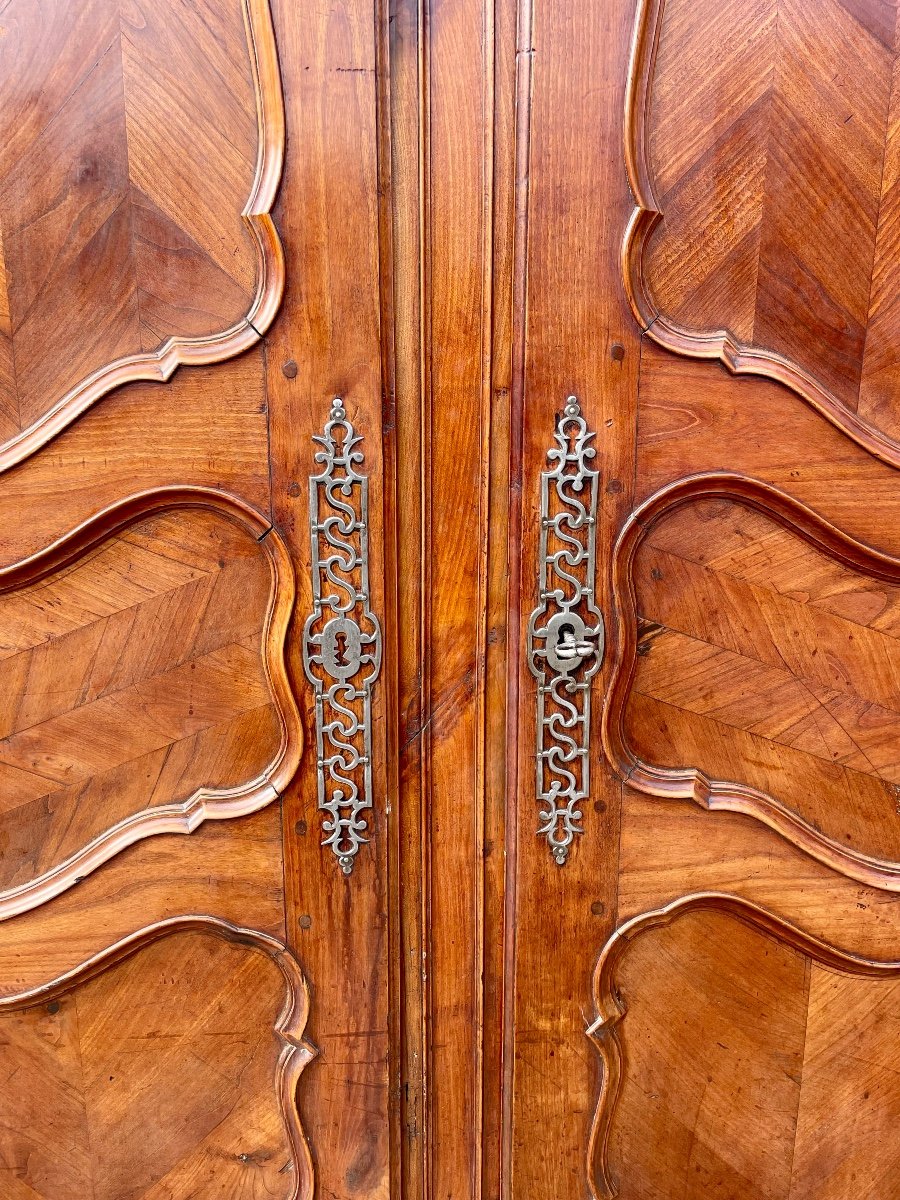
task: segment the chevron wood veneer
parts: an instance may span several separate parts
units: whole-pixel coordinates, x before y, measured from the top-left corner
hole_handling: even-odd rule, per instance
[[[662,489],[633,514],[617,542],[613,570],[620,624],[609,698],[602,719],[606,755],[631,786],[652,796],[693,800],[702,806],[752,814],[813,856],[858,880],[900,891],[900,842],[897,837],[900,785],[898,764],[900,651],[896,614],[900,606],[900,561],[854,540],[784,493],[741,476],[723,473],[696,476]]]
[[[186,5],[176,0],[81,0],[74,4],[13,0],[0,11],[0,470],[26,457],[115,385],[135,379],[166,379],[181,362],[216,362],[252,345],[272,320],[284,286],[280,244],[268,215],[280,174],[284,135],[279,78],[267,0],[204,0]]]
[[[900,274],[900,37],[897,7],[840,0],[726,0],[643,0],[636,35],[626,133],[632,183],[640,205],[626,237],[625,270],[636,314],[654,338],[684,354],[719,357],[734,370],[770,375],[787,383],[896,466],[900,433],[900,308],[897,297]]]
[[[295,770],[301,748],[298,719],[285,674],[283,642],[293,603],[293,578],[282,543],[264,518],[225,495],[200,489],[171,489],[134,497],[31,558],[0,573],[0,919],[48,899],[139,838],[154,832],[189,832],[207,816],[240,816],[274,800]]]
[[[887,1200],[900,1195],[898,1052],[900,1048],[900,6],[887,0],[0,0],[0,1080],[0,1200],[312,1200],[585,1200]],[[377,615],[385,643],[365,745],[342,747],[372,792],[352,875],[337,870],[319,804],[341,805],[342,712],[324,713],[303,670],[303,626],[323,585]],[[553,718],[553,765],[575,779],[567,862],[556,862],[542,833],[534,767],[547,747],[527,644],[531,615],[544,611],[547,553],[603,616],[587,638],[563,618],[545,632],[562,702]],[[355,625],[329,621],[321,665],[345,714],[361,703]],[[360,442],[343,446],[327,530],[309,500],[337,396]],[[547,536],[544,488],[563,457],[591,510]],[[564,445],[566,397],[576,397],[593,458]],[[340,470],[365,474],[365,515],[340,494]]]
[[[900,1083],[893,1065],[900,1008],[900,962],[858,958],[799,931],[764,909],[729,895],[694,894],[624,924],[604,947],[594,975],[594,993],[598,1019],[589,1031],[603,1059],[603,1085],[592,1137],[593,1195],[604,1200],[703,1200],[712,1195],[738,1200],[840,1200],[849,1195],[877,1196],[900,1169],[900,1155],[892,1132],[900,1113]]]
[[[900,789],[900,587],[859,575],[812,549],[763,515],[733,503],[700,502],[663,519],[645,541],[635,564],[639,611],[644,617],[632,703],[642,714],[635,722],[642,744],[638,750],[666,766],[693,763],[718,778],[740,778],[778,796],[835,839],[880,858],[900,859],[900,837],[895,821]]]
[[[163,1200],[171,1196],[226,1197],[243,1200],[305,1200],[312,1195],[311,1162],[298,1118],[295,1093],[300,1074],[315,1052],[303,1038],[308,1008],[307,986],[297,963],[275,939],[207,917],[183,917],[146,928],[38,991],[5,998],[0,1005],[0,1031],[8,1086],[0,1097],[0,1192],[11,1200],[58,1200],[62,1195],[104,1200]]]

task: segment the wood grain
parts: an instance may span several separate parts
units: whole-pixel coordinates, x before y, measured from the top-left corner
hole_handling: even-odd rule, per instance
[[[742,814],[722,813],[713,821],[697,806],[650,797],[624,787],[620,833],[618,914],[620,922],[669,903],[675,898],[696,891],[723,891],[738,895],[772,911],[818,937],[868,957],[891,958],[895,953],[900,899],[897,894],[858,883],[820,863],[755,820]]]
[[[483,975],[486,761],[485,732],[488,557],[490,532],[487,463],[492,443],[492,327],[494,104],[494,13],[479,0],[434,7],[425,29],[424,94],[428,101],[419,135],[426,172],[420,201],[424,219],[421,261],[430,284],[419,335],[427,367],[422,396],[422,422],[427,435],[421,457],[423,545],[418,578],[423,639],[420,663],[419,725],[408,725],[407,739],[419,743],[411,756],[424,756],[422,807],[425,820],[423,864],[428,900],[423,955],[428,975],[425,1012],[427,1081],[424,1110],[429,1149],[428,1178],[435,1195],[479,1196],[482,1188],[484,994]],[[461,1136],[448,1140],[441,1131],[459,1128]],[[457,103],[458,88],[469,98],[464,108]],[[460,512],[470,514],[464,523],[452,517]]]
[[[179,374],[164,387],[148,383],[133,383],[113,392],[52,441],[51,445],[3,475],[0,491],[0,563],[7,565],[32,555],[106,508],[139,491],[190,484],[234,494],[263,513],[271,510],[268,464],[267,407],[263,350],[261,346],[232,361]]]
[[[14,338],[21,297],[39,298],[24,355],[29,420],[57,399],[52,379],[84,357],[80,378],[120,356],[163,357],[21,459],[0,461],[0,583],[78,526],[91,531],[137,492],[212,490],[253,518],[188,505],[144,514],[0,594],[0,695],[10,697],[8,770],[36,774],[40,754],[89,774],[6,812],[19,831],[0,851],[0,874],[46,870],[113,822],[184,806],[195,789],[258,785],[282,745],[273,677],[308,734],[314,705],[285,615],[279,671],[267,672],[263,647],[276,544],[310,610],[308,481],[321,425],[338,394],[364,441],[372,602],[385,631],[384,667],[373,694],[373,800],[368,841],[347,879],[322,845],[314,756],[305,755],[257,812],[128,845],[65,891],[0,925],[0,1022],[16,1021],[29,1072],[55,1055],[39,1037],[52,1017],[57,1058],[88,1074],[103,1133],[85,1149],[77,1088],[52,1109],[6,1098],[18,1184],[54,1200],[127,1191],[125,1101],[146,1131],[134,1175],[135,1195],[289,1195],[294,1181],[272,1081],[277,970],[268,954],[182,930],[26,1009],[22,998],[156,923],[208,918],[248,926],[291,947],[311,985],[308,1034],[321,1049],[298,1091],[319,1194],[339,1200],[584,1198],[593,1182],[623,1194],[841,1200],[896,1191],[894,1049],[900,893],[897,633],[900,628],[900,421],[896,401],[897,7],[881,0],[607,0],[577,5],[519,0],[272,2],[274,37],[263,0],[7,2],[0,17],[3,81],[13,222],[0,206],[0,438],[22,433]],[[592,740],[592,793],[569,862],[560,870],[535,832],[533,681],[523,660],[524,626],[537,601],[538,488],[555,417],[574,392],[598,438],[598,590],[610,643],[595,689],[610,705]],[[602,1166],[588,1157],[603,1068],[587,1037],[597,951],[631,918],[608,986],[623,990],[621,1089]],[[167,378],[169,337],[193,339],[195,367]],[[731,895],[695,912],[683,897],[708,890]],[[225,670],[191,683],[225,649]],[[875,979],[867,959],[882,959],[895,972]],[[669,924],[639,924],[663,908]]]
[[[283,902],[284,878],[280,804],[275,803],[236,822],[206,822],[189,837],[160,836],[135,842],[74,887],[41,906],[0,924],[0,995],[29,991],[70,971],[146,925],[187,914],[211,914],[235,924],[246,923],[283,941],[285,933]]]
[[[637,203],[625,236],[622,254],[624,276],[635,317],[653,340],[682,355],[717,359],[735,374],[763,375],[787,385],[857,443],[892,466],[900,465],[898,426],[884,399],[890,376],[893,307],[887,292],[896,237],[895,202],[896,12],[877,3],[844,4],[839,0],[822,0],[813,7],[794,0],[732,0],[725,7],[672,0],[641,0],[636,17],[625,119],[626,162]],[[869,321],[877,332],[868,350]]]
[[[897,808],[892,779],[892,707],[897,690],[893,636],[860,624],[871,580],[895,586],[900,580],[900,562],[851,539],[785,494],[746,477],[719,473],[680,480],[642,504],[626,522],[616,547],[613,575],[619,613],[615,672],[603,720],[603,743],[609,761],[632,786],[653,795],[688,798],[709,809],[728,809],[755,816],[818,859],[860,881],[895,889],[900,885],[890,824]],[[733,528],[737,507],[765,515],[769,536],[776,525],[817,551],[805,574],[802,550],[786,558],[784,548],[772,550],[784,592],[797,591],[805,604],[817,575],[828,599],[812,611],[750,584],[738,586],[739,564],[724,596],[709,592],[710,573],[696,577],[696,593],[668,557],[649,564],[638,550],[663,516],[698,501],[724,504],[730,543],[721,547],[724,565],[732,560],[766,579],[769,555],[746,524]],[[649,610],[641,630],[638,605],[647,609],[646,586],[639,593],[635,577],[643,567],[651,588],[668,580],[660,620]],[[677,630],[679,604],[706,626],[707,638],[696,625],[671,646],[673,658],[664,657],[669,619]],[[709,717],[708,742],[717,766],[735,766],[741,778],[729,783],[715,777],[693,714]],[[715,532],[706,524],[698,552],[697,530],[671,533],[675,541],[687,539],[693,554],[716,556]],[[658,757],[687,754],[690,746],[712,769],[708,775],[699,764],[658,765]],[[626,722],[624,705],[633,686],[643,697]],[[633,736],[654,761],[648,763],[632,745]],[[668,725],[660,703],[675,723],[667,747]],[[862,747],[867,747],[881,763],[880,771]],[[889,586],[885,606],[897,599]]]
[[[279,72],[267,0],[234,0],[226,5],[145,4],[142,0],[91,0],[75,8],[16,0],[3,8],[0,44],[0,110],[5,118],[0,159],[0,472],[35,452],[113,388],[138,379],[166,381],[179,365],[217,362],[248,349],[271,324],[283,290],[283,255],[269,214],[280,176],[284,136]]]
[[[642,347],[637,435],[636,502],[643,501],[667,485],[687,475],[723,471],[751,476],[786,492],[853,537],[894,556],[900,556],[900,509],[896,470],[867,453],[782,386],[771,381],[746,377],[735,379],[722,368],[674,355],[645,340]]]
[[[32,557],[0,570],[0,672],[4,697],[0,727],[0,839],[4,849],[0,881],[0,917],[10,917],[63,891],[137,839],[161,832],[190,832],[205,819],[243,815],[275,800],[295,772],[302,746],[298,715],[285,670],[284,641],[293,605],[293,576],[286,549],[266,518],[226,494],[201,489],[178,488],[140,494],[108,510]]]
[[[368,0],[309,6],[274,0],[273,10],[285,88],[289,152],[276,216],[286,249],[287,289],[283,308],[266,341],[274,519],[283,533],[297,572],[299,612],[310,612],[310,540],[306,481],[315,464],[312,434],[319,433],[334,396],[340,395],[362,442],[369,485],[369,549],[372,611],[383,617],[390,582],[385,576],[385,446],[393,439],[382,367],[382,348],[391,335],[382,325],[382,229],[379,205],[379,164],[387,146],[376,76],[380,43],[389,30],[387,6]],[[388,869],[388,849],[394,834],[394,797],[388,790],[389,699],[385,685],[394,651],[385,632],[385,674],[373,690],[373,809],[368,815],[368,843],[356,858],[352,876],[344,876],[321,841],[314,757],[306,755],[283,798],[286,941],[302,961],[314,995],[309,1031],[321,1054],[300,1088],[306,1129],[316,1155],[319,1194],[347,1200],[380,1200],[398,1186],[393,1152],[398,1141],[391,1122],[401,1086],[389,1010],[392,922],[397,886]],[[304,681],[296,641],[289,652],[305,730],[314,730],[312,693]]]
[[[563,869],[556,865],[537,831],[538,811],[534,793],[535,685],[523,652],[528,616],[538,602],[539,487],[554,421],[568,394],[576,395],[596,439],[601,479],[597,537],[597,596],[604,614],[612,609],[606,583],[613,538],[631,508],[640,338],[620,285],[619,241],[633,203],[623,168],[620,136],[628,40],[633,18],[632,0],[610,0],[602,4],[523,4],[518,38],[517,221],[509,494],[511,563],[508,647],[509,674],[507,743],[494,751],[505,754],[507,775],[506,978],[503,1198],[587,1195],[586,1149],[597,1080],[584,1035],[590,976],[597,947],[615,927],[620,783],[610,771],[592,770],[593,794],[584,808],[584,828]],[[605,669],[595,682],[598,706],[609,679]]]
[[[282,1197],[286,1200],[312,1196],[312,1165],[297,1113],[295,1096],[300,1073],[316,1052],[303,1038],[309,1007],[308,990],[298,963],[275,938],[210,917],[178,917],[140,930],[47,985],[0,1000],[0,1029],[6,1078],[17,1081],[0,1102],[0,1184],[10,1197],[93,1197],[97,1200],[135,1200],[139,1197]]]
[[[595,1197],[652,1197],[721,1195],[790,1200],[822,1195],[847,1198],[858,1195],[863,1177],[890,1192],[900,1168],[891,1140],[871,1139],[863,1148],[861,1124],[874,1134],[897,1118],[900,1088],[878,1068],[893,1040],[900,989],[900,963],[850,955],[795,928],[764,909],[729,894],[701,893],[684,897],[659,910],[641,914],[621,927],[603,949],[593,979],[598,1017],[589,1032],[603,1059],[603,1084],[592,1136]]]

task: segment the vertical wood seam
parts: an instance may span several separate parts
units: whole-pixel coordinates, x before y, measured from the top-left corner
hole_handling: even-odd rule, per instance
[[[512,369],[510,404],[510,471],[509,590],[507,641],[508,671],[507,715],[506,866],[504,916],[504,957],[502,1066],[501,1193],[503,1200],[512,1200],[511,1181],[515,1032],[515,972],[516,944],[515,923],[518,822],[519,732],[519,697],[522,662],[521,635],[521,600],[522,466],[524,449],[525,345],[527,333],[527,283],[531,110],[533,94],[532,41],[534,0],[519,0],[517,19],[515,151],[515,208],[512,299]]]
[[[403,1151],[404,1106],[403,1100],[405,1000],[403,986],[403,926],[401,900],[400,833],[402,815],[400,803],[400,718],[399,709],[400,667],[397,516],[398,512],[396,362],[392,167],[393,159],[390,36],[390,0],[375,0],[373,7],[375,61],[376,163],[378,222],[379,329],[381,349],[382,518],[385,645],[384,650],[384,691],[386,760],[385,797],[386,877],[384,890],[386,905],[388,956],[388,1034],[389,1074],[388,1191],[393,1200],[401,1200],[404,1194]]]
[[[486,749],[488,736],[487,685],[487,641],[489,628],[491,473],[493,361],[493,329],[494,179],[493,162],[495,131],[494,70],[494,19],[493,0],[483,3],[482,164],[481,412],[480,425],[481,490],[479,500],[479,555],[477,601],[478,624],[475,669],[475,841],[476,853],[475,868],[474,925],[476,936],[474,971],[475,1033],[473,1068],[474,1127],[472,1200],[480,1200],[483,1194],[484,1096],[485,934],[485,856],[487,805]]]
[[[808,1037],[809,1017],[809,1008],[814,964],[809,959],[805,959],[805,1011],[803,1033],[803,1038],[800,1057],[800,1077],[797,1083],[797,1102],[794,1117],[794,1136],[791,1147],[790,1159],[787,1176],[787,1200],[791,1200],[793,1193],[794,1163],[796,1155],[800,1109],[802,1101],[802,1082],[805,1071],[806,1055],[806,1045]]]
[[[421,1034],[422,1105],[422,1200],[429,1200],[433,1193],[433,1131],[431,1092],[433,1068],[433,1047],[429,1032],[433,1025],[433,1000],[430,982],[431,956],[432,781],[430,768],[432,706],[431,683],[431,509],[432,487],[431,432],[432,388],[430,351],[432,338],[430,292],[431,226],[430,199],[431,187],[430,122],[430,25],[427,0],[418,0],[419,102],[418,176],[419,180],[419,356],[420,378],[420,623],[420,748],[419,759],[422,835],[421,942],[422,1029]]]

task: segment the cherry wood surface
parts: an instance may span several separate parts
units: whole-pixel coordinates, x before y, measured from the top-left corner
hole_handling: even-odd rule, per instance
[[[781,379],[855,438],[897,465],[895,328],[898,80],[896,10],[883,4],[754,0],[707,7],[677,0],[642,0],[637,12],[626,126],[626,149],[637,204],[623,250],[626,280],[636,317],[663,344],[686,354],[719,358],[733,369]]]
[[[17,1200],[258,1200],[600,1200],[609,1197],[842,1200],[900,1189],[895,1072],[900,986],[900,424],[897,395],[898,9],[879,0],[214,0],[90,0],[77,4],[0,0],[0,1076],[0,1192]],[[369,603],[383,630],[382,670],[372,692],[372,805],[351,874],[339,869],[318,806],[315,696],[302,667],[302,629],[313,603],[309,478],[335,396],[354,425],[368,490]],[[550,855],[535,794],[537,685],[525,655],[528,617],[539,603],[540,481],[567,396],[576,396],[598,453],[595,588],[607,639],[593,686],[589,792],[566,864]]]
[[[277,941],[211,919],[183,918],[138,934],[71,976],[33,994],[4,999],[0,1023],[6,1069],[15,1083],[4,1095],[0,1183],[10,1197],[77,1195],[113,1200],[174,1195],[254,1197],[300,1195],[309,1173],[308,1157],[292,1103],[283,1108],[270,1083],[273,1074],[293,1085],[313,1053],[302,1037],[308,1002],[303,974]]]
[[[697,744],[697,725],[709,724],[708,750],[715,756],[697,764],[716,777],[737,775],[790,804],[825,835],[879,858],[896,857],[891,817],[896,815],[898,728],[892,706],[899,698],[892,612],[898,599],[895,587],[852,572],[815,551],[765,517],[732,502],[701,501],[661,520],[643,543],[634,563],[640,619],[637,669],[633,683],[633,726],[645,741],[637,751],[669,766],[673,754],[708,753]]]
[[[300,736],[296,710],[287,684],[283,654],[284,629],[293,600],[293,579],[285,549],[265,518],[214,491],[169,489],[135,498],[0,575],[7,594],[2,598],[4,702],[0,799],[5,822],[0,833],[4,849],[0,913],[7,914],[42,901],[67,886],[134,839],[155,832],[193,829],[205,816],[238,815],[270,802],[296,767]]]
[[[35,450],[117,383],[140,378],[168,378],[180,361],[218,361],[251,345],[271,320],[282,286],[281,248],[267,215],[280,166],[284,133],[269,10],[260,0],[194,5],[89,0],[85,5],[42,5],[17,0],[4,6],[2,45],[0,235],[0,460],[7,466]]]
[[[8,656],[2,660],[6,706],[3,743],[4,785],[1,792],[4,815],[16,813],[18,835],[7,829],[3,866],[6,887],[20,883],[54,863],[52,857],[17,859],[13,848],[66,857],[121,816],[191,794],[196,779],[219,778],[224,786],[253,777],[264,763],[244,756],[278,746],[259,653],[268,581],[253,542],[237,556],[232,534],[199,523],[197,530],[138,528],[56,582],[53,577],[8,598],[4,613]],[[97,599],[86,612],[76,598],[84,593]],[[172,629],[191,638],[172,637]]]
[[[239,359],[178,374],[163,388],[147,383],[130,384],[99,403],[52,442],[52,446],[0,475],[0,561],[6,567],[41,550],[101,511],[136,493],[160,487],[189,485],[214,488],[236,496],[265,514],[270,511],[269,490],[267,408],[262,351],[254,349]]]
[[[726,1195],[736,1197],[849,1196],[890,1187],[898,1166],[886,1132],[896,1119],[900,1093],[889,1061],[895,1033],[900,965],[841,954],[749,904],[725,895],[699,894],[628,922],[606,946],[594,976],[599,1018],[590,1031],[604,1058],[604,1083],[593,1132],[597,1195],[650,1197]]]

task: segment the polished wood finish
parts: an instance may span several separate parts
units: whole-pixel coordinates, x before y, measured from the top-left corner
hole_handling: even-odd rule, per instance
[[[534,796],[535,684],[524,657],[525,626],[537,600],[540,472],[546,468],[553,425],[567,395],[576,394],[596,439],[601,480],[596,584],[599,608],[609,614],[608,569],[614,536],[630,509],[634,461],[633,431],[641,340],[620,285],[618,246],[632,204],[621,156],[620,131],[633,5],[615,0],[602,6],[534,3],[526,40],[519,43],[520,62],[528,62],[529,125],[519,130],[519,206],[527,211],[527,227],[518,229],[517,264],[521,290],[514,335],[521,368],[512,396],[514,494],[521,492],[521,508],[509,534],[516,547],[517,573],[513,578],[508,645],[517,676],[508,716],[517,736],[507,753],[514,756],[515,807],[508,815],[507,853],[512,864],[508,901],[507,1109],[503,1131],[506,1159],[503,1196],[584,1195],[588,1189],[586,1152],[597,1084],[597,1065],[585,1051],[584,1033],[592,1006],[589,979],[596,955],[615,923],[619,794],[618,781],[599,766],[599,748],[592,752],[592,798],[583,807],[584,829],[563,869],[554,864],[544,839],[536,837],[539,810]],[[608,660],[595,684],[598,698],[607,684]]]
[[[900,463],[891,399],[895,322],[897,76],[896,13],[878,3],[846,4],[839,0],[812,6],[787,0],[737,0],[724,8],[677,0],[639,0],[626,107],[625,149],[631,185],[637,202],[623,244],[623,271],[635,317],[655,341],[681,354],[719,360],[731,371],[765,376],[783,382],[866,449],[897,467]]]
[[[895,889],[898,875],[884,831],[884,813],[896,809],[891,729],[896,680],[889,612],[894,590],[871,594],[871,581],[894,583],[900,579],[900,562],[852,540],[785,494],[743,477],[714,472],[670,485],[633,512],[616,545],[613,575],[621,621],[615,674],[604,716],[604,742],[607,755],[633,787],[655,795],[687,797],[708,808],[728,809],[756,816],[824,862],[857,879]],[[633,732],[656,759],[685,752],[691,745],[705,762],[680,770],[650,763],[628,744]],[[694,525],[673,534],[693,559],[650,552],[665,545],[672,521],[689,507]],[[719,593],[715,519],[722,517],[731,537],[721,551],[726,593]],[[718,780],[726,763],[752,779]],[[773,543],[773,529],[793,535],[795,546]],[[868,601],[876,626],[871,637],[862,613]],[[744,514],[768,517],[761,531]],[[802,540],[818,550],[810,567]],[[705,742],[696,716],[707,718]],[[743,591],[733,580],[748,580]],[[725,735],[723,726],[742,733]],[[884,626],[877,618],[888,609]]]
[[[894,1041],[892,1014],[900,998],[900,963],[875,961],[846,954],[734,896],[694,894],[626,923],[607,944],[595,971],[594,986],[599,1018],[589,1031],[604,1061],[604,1081],[592,1134],[593,1194],[597,1197],[699,1197],[717,1193],[736,1197],[853,1196],[862,1188],[875,1188],[898,1167],[887,1133],[897,1118],[900,1090],[884,1070]]]
[[[302,747],[299,717],[286,675],[284,641],[294,599],[294,581],[288,551],[266,517],[222,493],[194,488],[172,488],[138,495],[102,513],[41,552],[0,571],[0,631],[4,652],[0,668],[4,699],[2,731],[0,920],[48,900],[139,838],[162,832],[190,832],[205,819],[240,816],[275,800],[295,773]]]
[[[292,1097],[300,1074],[315,1052],[302,1038],[308,1011],[307,987],[297,963],[277,940],[209,917],[178,918],[143,929],[50,984],[0,1000],[0,1028],[6,1064],[17,1085],[4,1094],[1,1180],[7,1195],[51,1197],[75,1194],[115,1200],[186,1193],[194,1196],[299,1197],[309,1192],[311,1163]]]
[[[613,553],[614,671],[601,725],[605,756],[625,783],[619,836],[618,931],[603,947],[595,975],[595,1040],[603,1064],[590,1155],[593,1195],[849,1196],[896,1189],[899,1169],[886,1130],[896,1116],[896,1098],[879,1064],[892,1045],[897,943],[893,710],[898,696],[892,629],[897,557],[896,430],[887,342],[897,342],[896,314],[883,289],[897,261],[893,238],[896,12],[877,4],[738,3],[716,8],[654,0],[637,6],[624,124],[625,157],[636,204],[622,241],[623,282],[644,337],[639,378],[634,502]]]
[[[288,545],[272,524],[264,348],[253,349],[275,317],[283,286],[283,254],[271,217],[285,140],[272,16],[266,3],[33,5],[15,0],[0,13],[4,136],[0,193],[0,440],[2,708],[0,854],[0,1018],[7,1092],[0,1165],[4,1195],[63,1197],[313,1195],[312,1161],[296,1102],[300,1073],[315,1051],[303,1037],[310,1000],[301,967],[284,945],[284,859],[279,798],[296,772],[303,742],[295,692],[288,679],[287,636],[295,605],[295,571]],[[181,363],[200,365],[159,389]]]
[[[264,513],[270,510],[269,492],[267,407],[262,350],[253,350],[235,361],[178,374],[163,389],[146,382],[122,388],[108,402],[99,404],[52,442],[52,451],[34,456],[3,475],[0,490],[0,563],[6,566],[40,551],[101,511],[137,493],[163,487],[201,486],[227,492]],[[55,497],[52,504],[45,503],[47,495]]]
[[[2,416],[0,470],[33,453],[115,386],[139,379],[166,381],[181,363],[213,363],[240,353],[259,339],[273,319],[283,288],[283,256],[269,213],[281,173],[284,127],[277,59],[267,0],[243,0],[193,9],[100,0],[67,11],[62,4],[46,11],[19,0],[3,9],[6,90],[0,108],[6,117],[0,210]],[[85,337],[77,318],[82,305],[89,315],[93,335]]]
[[[378,166],[386,115],[380,111],[376,79],[380,36],[387,36],[387,12],[370,3],[306,6],[287,1],[273,6],[285,93],[289,153],[275,219],[285,241],[287,287],[281,316],[267,339],[267,387],[271,443],[273,520],[283,532],[298,574],[297,617],[311,612],[310,542],[307,479],[314,467],[312,435],[320,433],[334,396],[341,396],[362,442],[369,485],[369,535],[373,610],[388,624],[385,569],[386,446],[393,440],[389,412],[383,416],[382,346],[390,343],[381,304],[384,229],[379,221]],[[342,875],[330,850],[322,848],[321,816],[316,807],[316,761],[307,753],[283,800],[286,937],[302,964],[313,994],[307,1034],[320,1051],[315,1070],[307,1072],[299,1095],[313,1155],[318,1196],[381,1197],[390,1193],[393,1115],[398,1105],[389,1026],[390,908],[396,901],[396,884],[387,871],[394,794],[387,787],[388,689],[380,683],[373,692],[374,808],[368,815],[368,844],[362,848],[350,878]],[[309,745],[314,745],[312,693],[304,680],[296,643],[292,677]]]
[[[91,0],[81,5],[0,2],[0,563],[0,1067],[11,1081],[0,1126],[0,1190],[31,1200],[282,1196],[306,1200],[527,1200],[660,1196],[847,1200],[900,1188],[894,1074],[900,947],[900,425],[896,414],[898,10],[880,0],[472,0],[270,0]],[[301,635],[312,602],[309,482],[320,432],[338,395],[355,427],[368,484],[369,604],[383,628],[383,668],[372,693],[372,810],[350,876],[326,845],[318,802],[315,698],[303,671]],[[564,867],[536,833],[536,682],[525,657],[528,616],[539,604],[540,477],[567,396],[576,395],[597,448],[596,592],[607,640],[593,689],[589,793]]]

